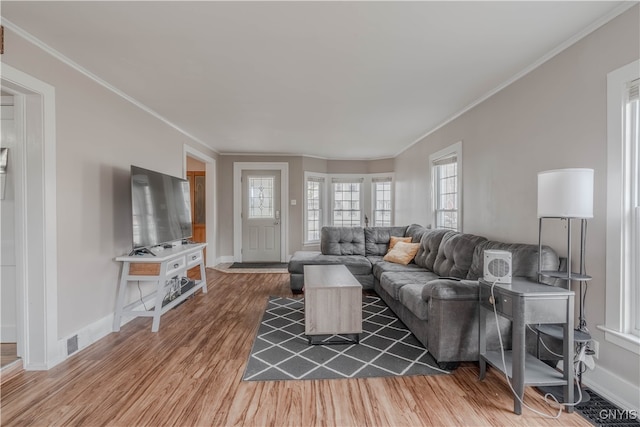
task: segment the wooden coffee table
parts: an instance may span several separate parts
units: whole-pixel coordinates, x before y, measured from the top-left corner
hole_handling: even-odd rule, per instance
[[[343,344],[348,341],[342,339],[336,340],[322,340],[320,336],[347,335],[353,342],[358,343],[362,329],[362,286],[344,265],[310,265],[304,267],[305,321],[305,333],[308,337],[310,344]]]

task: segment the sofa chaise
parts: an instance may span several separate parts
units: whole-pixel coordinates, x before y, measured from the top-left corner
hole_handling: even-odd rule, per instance
[[[430,229],[414,224],[409,226],[395,227],[322,227],[320,251],[297,251],[289,261],[290,285],[294,293],[302,292],[304,281],[304,265],[344,264],[366,289],[375,291],[434,357],[441,367],[451,368],[463,361],[477,361],[479,353],[478,336],[479,331],[478,316],[478,280],[483,274],[483,253],[485,249],[509,250],[512,255],[512,275],[538,281],[538,245],[514,244],[492,241],[480,236],[441,229]],[[392,236],[410,238],[411,242],[419,244],[415,258],[406,265],[384,260]],[[560,259],[551,248],[542,246],[542,270],[558,270]],[[487,332],[487,349],[497,349],[499,345],[494,317],[489,317]],[[510,321],[500,318],[500,328],[506,346],[510,347]],[[527,339],[528,351],[537,352],[535,334]]]

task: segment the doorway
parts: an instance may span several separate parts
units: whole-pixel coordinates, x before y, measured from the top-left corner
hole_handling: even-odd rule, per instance
[[[14,113],[14,96],[3,91],[1,98],[0,156],[0,207],[1,223],[0,278],[1,313],[0,320],[0,367],[4,367],[14,363],[19,359],[17,342],[18,337],[17,330],[18,317],[16,308],[18,304],[17,293],[16,236],[16,202],[15,181],[17,177],[15,165],[9,163],[14,163],[19,144],[23,143],[17,139]]]
[[[189,182],[190,188],[190,202],[192,229],[192,234],[191,241],[198,243],[206,243],[206,164],[192,157],[187,156],[187,168],[186,177]],[[191,279],[200,280],[200,267],[195,267],[189,270],[187,276]],[[205,260],[207,250],[205,247],[204,252]]]
[[[205,266],[212,266],[216,264],[216,240],[217,218],[215,214],[217,210],[216,201],[216,159],[209,156],[186,144],[183,146],[184,162],[183,169],[185,178],[194,180],[191,184],[192,216],[193,232],[192,241],[204,242],[208,244],[204,252],[205,260]],[[197,199],[198,205],[193,204]]]
[[[16,139],[14,156],[10,154],[8,170],[13,169],[16,177],[13,188],[15,197],[15,272],[16,352],[21,357],[24,368],[28,370],[46,370],[54,366],[67,356],[58,340],[57,270],[56,149],[55,91],[54,87],[3,63],[1,81],[2,93],[12,94],[14,101],[14,116]],[[29,141],[28,151],[26,145],[25,141]]]
[[[281,174],[279,170],[243,170],[241,179],[242,183],[242,262],[280,262],[281,232],[280,234],[281,204],[280,188]]]
[[[245,235],[247,231],[243,230],[243,193],[242,176],[244,171],[253,171],[254,176],[265,176],[274,171],[279,171],[280,175],[279,191],[280,199],[279,203],[274,205],[274,216],[271,220],[272,225],[275,221],[275,211],[279,210],[280,214],[279,223],[279,230],[274,230],[279,236],[279,259],[274,255],[274,262],[286,262],[288,250],[288,211],[287,207],[289,202],[289,181],[288,176],[289,168],[289,164],[284,162],[234,162],[233,167],[233,177],[234,187],[233,198],[234,202],[233,211],[233,238],[234,246],[233,250],[234,258],[234,262],[248,262],[243,255],[243,245],[245,241]]]

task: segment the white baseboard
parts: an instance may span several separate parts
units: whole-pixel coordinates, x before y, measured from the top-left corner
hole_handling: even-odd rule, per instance
[[[596,365],[595,369],[587,371],[583,376],[583,384],[604,398],[623,409],[630,410],[635,410],[638,414],[640,411],[639,401],[640,395],[638,385],[632,383],[608,370]]]
[[[216,265],[223,263],[233,263],[234,261],[234,257],[232,256],[221,256],[216,259]]]
[[[17,329],[16,325],[0,325],[0,332],[1,342],[10,343],[17,342]]]
[[[67,343],[70,338],[77,335],[78,351],[82,350],[113,332],[113,324],[114,314],[110,314],[79,330],[74,333],[69,335],[58,341],[57,354],[57,358],[50,367],[52,367],[60,363],[77,352],[77,351],[71,354],[67,354]]]
[[[74,354],[98,341],[113,332],[113,328],[114,314],[110,314],[72,334],[58,341],[57,354],[57,358],[45,369],[49,369],[62,362]],[[67,354],[67,340],[76,335],[78,338],[78,350],[71,354]],[[122,316],[121,326],[133,320],[134,317]],[[142,303],[139,307],[134,308],[134,310],[143,310]],[[37,368],[31,367],[29,369],[38,370]]]

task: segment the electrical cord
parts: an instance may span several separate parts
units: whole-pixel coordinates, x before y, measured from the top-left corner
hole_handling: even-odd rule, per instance
[[[556,353],[547,346],[542,338],[543,337],[538,337],[539,340],[542,344],[545,349],[554,356],[562,358],[564,356],[561,354]],[[537,334],[540,334],[540,332],[534,329],[529,325],[527,325],[527,328],[533,332]]]
[[[499,320],[496,305],[492,303],[501,352],[501,357],[503,368],[503,372],[507,383],[515,398],[520,402],[522,406],[537,414],[546,418],[555,419],[559,418],[565,406],[577,406],[582,400],[582,391],[580,387],[578,387],[579,400],[574,403],[561,403],[550,393],[546,393],[544,397],[544,402],[551,406],[554,403],[559,406],[558,413],[554,416],[541,412],[527,405],[523,400],[524,394],[522,399],[514,389],[507,373],[507,367],[505,357],[505,351],[502,336],[499,325]],[[491,286],[491,297],[492,301],[495,301],[494,288],[498,281],[496,279]],[[577,366],[574,371],[575,375],[577,379]]]
[[[149,311],[148,310],[144,301],[140,285],[140,281],[137,281],[137,285],[139,292],[140,296],[140,300],[144,307],[145,311]]]

